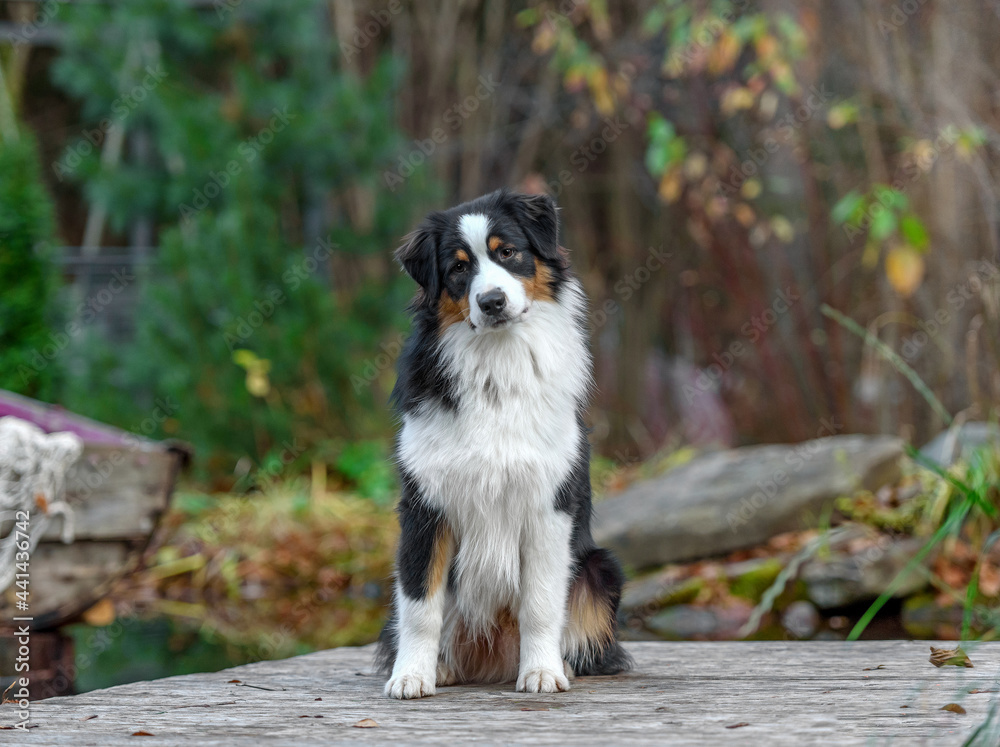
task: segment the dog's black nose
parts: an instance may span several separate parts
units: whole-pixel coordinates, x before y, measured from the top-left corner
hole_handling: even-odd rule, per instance
[[[501,289],[497,288],[477,296],[477,301],[480,308],[487,316],[495,316],[501,313],[505,306],[507,300],[505,295]]]

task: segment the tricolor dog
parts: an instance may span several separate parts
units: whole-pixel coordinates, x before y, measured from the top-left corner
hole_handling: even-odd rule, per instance
[[[558,243],[557,207],[549,196],[516,194],[502,190],[427,217],[395,255],[421,289],[413,302],[414,328],[402,352],[393,400],[401,421],[396,453],[402,492],[398,508],[400,528],[393,611],[380,639],[376,665],[389,677],[384,693],[397,699],[434,695],[437,685],[513,682],[521,692],[565,692],[573,675],[614,674],[632,664],[616,638],[616,619],[623,578],[615,558],[592,541],[588,438],[583,416],[592,384],[592,364],[588,349],[585,295]]]

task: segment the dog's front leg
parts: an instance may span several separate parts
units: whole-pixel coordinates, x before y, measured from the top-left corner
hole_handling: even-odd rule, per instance
[[[520,659],[517,690],[523,692],[547,692],[566,691],[570,689],[561,653],[561,640],[565,624],[570,570],[570,548],[571,522],[568,516],[560,512],[554,511],[529,524],[525,532],[521,563],[521,602],[519,611],[520,645]]]
[[[439,512],[425,505],[420,497],[406,492],[406,487],[399,506],[401,534],[397,559],[397,579],[395,592],[397,617],[396,624],[397,650],[392,674],[385,687],[385,695],[395,698],[418,698],[435,694],[437,666],[446,590],[446,577],[452,551],[452,533]]]

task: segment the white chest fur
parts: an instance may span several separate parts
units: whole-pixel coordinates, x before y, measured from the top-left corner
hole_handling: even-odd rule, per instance
[[[530,522],[562,521],[555,516],[554,499],[559,485],[566,479],[579,447],[578,405],[590,382],[590,364],[583,333],[575,323],[574,312],[582,302],[582,293],[575,281],[565,292],[563,303],[536,302],[522,321],[507,329],[477,333],[466,324],[452,324],[441,340],[444,364],[453,377],[458,408],[454,412],[430,405],[404,417],[398,452],[401,465],[416,477],[426,501],[444,512],[459,543],[457,566],[459,592],[458,605],[469,624],[487,623],[499,606],[513,606],[520,590],[520,552],[523,534]]]

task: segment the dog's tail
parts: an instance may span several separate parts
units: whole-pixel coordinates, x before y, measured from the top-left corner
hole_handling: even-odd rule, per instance
[[[576,675],[610,675],[629,670],[633,665],[632,659],[617,640],[617,616],[624,576],[618,563],[609,551],[595,547],[582,558],[570,590],[569,601],[569,616],[563,644],[564,657]]]

